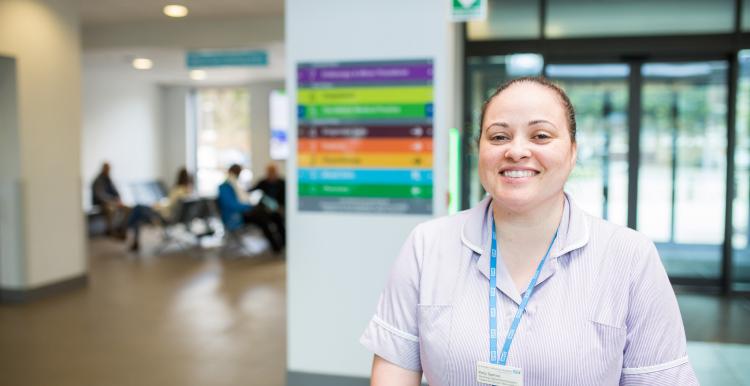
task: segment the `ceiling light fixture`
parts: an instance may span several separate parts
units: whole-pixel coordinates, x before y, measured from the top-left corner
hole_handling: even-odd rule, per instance
[[[189,77],[193,80],[200,81],[198,80],[203,80],[207,78],[207,74],[206,71],[202,70],[191,70],[189,74]]]
[[[135,69],[142,70],[148,70],[152,68],[153,64],[152,60],[145,58],[136,58],[132,60],[132,65]]]
[[[168,4],[163,9],[163,13],[170,17],[179,18],[184,17],[189,13],[188,8],[182,5],[174,4]]]

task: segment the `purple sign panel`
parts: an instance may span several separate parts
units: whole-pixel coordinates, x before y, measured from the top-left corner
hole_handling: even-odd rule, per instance
[[[431,83],[433,76],[432,63],[424,64],[426,63],[412,64],[406,63],[404,64],[386,64],[378,66],[370,64],[359,66],[349,64],[340,66],[298,68],[298,81],[300,85],[307,85],[315,83],[368,83],[391,82],[408,82]]]

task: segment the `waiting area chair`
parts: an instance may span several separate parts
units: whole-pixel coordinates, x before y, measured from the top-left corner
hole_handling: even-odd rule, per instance
[[[174,209],[172,218],[165,219],[162,229],[162,242],[155,253],[160,254],[172,245],[175,245],[181,250],[188,252],[193,251],[195,246],[200,247],[202,238],[213,235],[214,231],[211,225],[211,220],[215,212],[212,207],[211,201],[204,198],[194,198],[180,201]],[[201,223],[200,229],[196,230],[196,222]],[[187,234],[192,240],[187,241],[184,236]]]

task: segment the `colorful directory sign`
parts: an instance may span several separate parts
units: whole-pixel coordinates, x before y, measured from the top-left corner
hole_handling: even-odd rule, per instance
[[[298,145],[297,150],[299,211],[309,211],[408,214],[432,214],[433,177],[432,173],[433,155],[433,85],[432,60],[411,61],[324,63],[298,64]]]

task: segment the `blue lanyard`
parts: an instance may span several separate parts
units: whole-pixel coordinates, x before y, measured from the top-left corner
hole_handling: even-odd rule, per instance
[[[516,331],[535,286],[544,264],[550,253],[553,244],[557,236],[557,229],[544,256],[540,262],[533,277],[532,278],[519,306],[517,312],[508,332],[500,357],[498,359],[497,350],[497,309],[496,286],[497,279],[496,275],[497,257],[497,250],[496,231],[494,217],[492,217],[492,235],[490,265],[489,308],[490,348],[490,362],[496,364],[505,365],[507,361],[508,353]]]

